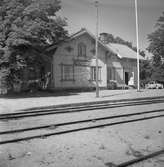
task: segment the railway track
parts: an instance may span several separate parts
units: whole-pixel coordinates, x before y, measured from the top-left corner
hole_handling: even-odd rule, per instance
[[[121,114],[113,115],[102,117],[93,117],[95,118],[77,120],[61,123],[57,123],[37,126],[15,129],[0,131],[0,145],[8,144],[13,143],[17,143],[23,141],[27,141],[29,140],[46,138],[52,136],[59,135],[87,130],[104,127],[124,124],[142,121],[159,118],[164,118],[164,108],[159,110],[152,110],[148,111],[131,113],[127,114]],[[129,100],[129,99],[113,101],[94,102],[82,104],[69,105],[65,105],[56,107],[56,106],[41,108],[40,109],[34,108],[30,110],[20,111],[22,112],[4,114],[0,114],[0,120],[9,120],[30,117],[41,116],[53,114],[60,114],[78,112],[92,110],[112,108],[129,106],[142,105],[160,103],[164,103],[164,97],[155,97],[151,98],[147,98],[133,99]],[[164,149],[157,151],[147,155],[116,165],[116,167],[127,167],[137,163],[154,157],[164,153]]]
[[[141,156],[142,157],[137,158],[124,162],[121,163],[117,165],[113,164],[111,164],[113,165],[109,164],[111,167],[128,167],[132,165],[136,164],[140,162],[142,162],[149,159],[153,158],[162,154],[164,154],[164,149],[160,149],[162,150],[155,151],[149,154]],[[108,165],[108,163],[106,164]]]
[[[43,138],[51,136],[64,134],[68,133],[79,132],[77,131],[87,130],[104,127],[109,126],[119,125],[122,124],[136,122],[141,121],[158,118],[164,117],[164,109],[160,110],[156,110],[141,112],[132,113],[128,114],[115,115],[103,117],[86,119],[82,120],[78,120],[67,122],[55,124],[43,125],[41,126],[21,129],[17,129],[5,131],[1,131],[0,134],[1,142],[0,140],[0,145],[4,144],[15,143],[17,142],[30,140],[39,138]],[[47,132],[47,130],[51,131],[52,132]]]
[[[153,158],[159,155],[164,154],[164,149],[161,149],[161,150],[150,153],[152,154],[145,155],[141,157],[127,161],[115,166],[116,167],[127,167],[133,165],[137,163],[142,162],[149,159]]]
[[[86,111],[91,110],[103,109],[112,108],[129,106],[140,105],[152,104],[159,103],[164,103],[164,97],[154,97],[152,98],[143,98],[133,99],[129,100],[129,99],[114,101],[93,102],[89,103],[81,104],[67,105],[56,107],[55,106],[51,107],[36,109],[29,110],[21,112],[10,113],[4,114],[0,114],[0,120],[6,120],[23,118],[28,117],[33,117],[46,115],[57,114],[69,113]]]

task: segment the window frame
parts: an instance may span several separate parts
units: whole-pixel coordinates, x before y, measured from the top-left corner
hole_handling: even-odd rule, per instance
[[[90,69],[90,80],[92,81],[96,81],[96,66],[91,66]],[[101,71],[102,67],[100,66],[98,66],[98,81],[101,81]]]
[[[75,79],[74,79],[74,65],[73,64],[63,64],[61,63],[60,65],[61,65],[61,81],[75,81]],[[71,74],[69,74],[69,76],[66,76],[65,69],[64,69],[65,67],[71,67],[72,69],[71,69]],[[67,71],[67,70],[66,70]],[[71,77],[70,77],[71,76]]]
[[[114,67],[108,67],[108,71],[109,75],[108,73],[109,77],[109,80],[116,80],[116,68]]]
[[[82,42],[78,44],[78,57],[86,57],[87,46],[83,43]]]

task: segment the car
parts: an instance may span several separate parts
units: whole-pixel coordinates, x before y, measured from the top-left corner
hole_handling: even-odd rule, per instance
[[[156,81],[151,81],[147,83],[145,87],[145,88],[150,89],[163,89],[163,84],[159,83]]]

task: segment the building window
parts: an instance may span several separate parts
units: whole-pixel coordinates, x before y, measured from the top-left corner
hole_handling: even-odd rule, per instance
[[[92,81],[96,81],[96,68],[97,67],[93,66],[91,68],[91,79]],[[98,67],[98,79],[100,82],[101,78],[101,67]]]
[[[116,80],[116,72],[115,68],[111,67],[108,67],[108,79],[111,80]]]
[[[79,43],[78,46],[78,56],[81,57],[86,57],[86,45],[83,43]]]
[[[61,74],[61,80],[64,81],[74,81],[74,66],[72,65],[66,65],[62,64],[61,67],[61,72],[62,76]]]

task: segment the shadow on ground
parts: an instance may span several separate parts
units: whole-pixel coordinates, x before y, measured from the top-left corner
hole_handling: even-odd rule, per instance
[[[79,93],[90,92],[95,92],[95,90],[70,90],[56,91],[52,91],[48,90],[50,91],[45,90],[47,91],[42,91],[28,92],[30,91],[26,92],[16,93],[11,93],[4,95],[0,95],[0,98],[12,99],[29,98],[48,97],[55,97],[66,96],[79,95]],[[114,96],[117,96],[126,94],[130,94],[132,92],[125,91],[127,92],[123,92],[121,91],[116,93],[116,92],[112,94],[100,96],[103,98]],[[144,91],[140,91],[141,93]]]
[[[12,99],[27,98],[31,98],[46,97],[51,97],[66,96],[77,95],[81,92],[64,91],[60,92],[56,92],[52,91],[54,92],[46,91],[38,91],[36,92],[31,92],[33,93],[29,92],[16,93],[12,93],[4,95],[0,95],[0,98]]]

